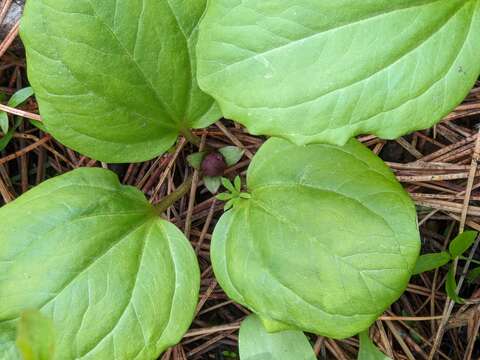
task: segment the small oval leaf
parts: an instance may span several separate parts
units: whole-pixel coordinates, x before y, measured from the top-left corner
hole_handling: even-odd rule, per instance
[[[206,152],[202,151],[203,152],[198,152],[188,155],[187,158],[188,163],[194,168],[198,170],[200,170],[202,161],[204,158],[206,154]]]
[[[26,87],[15,92],[9,100],[7,105],[11,107],[16,107],[20,105],[24,102],[31,96],[34,94],[33,89],[30,87]]]
[[[232,166],[236,164],[242,157],[244,153],[244,150],[240,149],[239,147],[233,146],[228,146],[221,148],[218,150],[223,156],[227,165]]]
[[[342,145],[355,135],[370,133],[384,138],[393,139],[412,131],[429,127],[440,120],[462,101],[480,74],[480,0],[422,1],[418,0],[326,1],[298,0],[258,1],[216,0],[210,2],[201,24],[198,45],[198,72],[200,86],[217,100],[225,117],[242,122],[251,133],[283,137],[299,144],[325,142]]]
[[[421,255],[418,259],[413,272],[414,275],[422,273],[428,271],[436,269],[448,263],[451,259],[450,254],[444,250],[443,252],[428,254]]]
[[[120,356],[124,359],[155,359],[168,347],[177,343],[189,327],[194,315],[199,291],[199,269],[193,250],[183,234],[172,224],[160,218],[141,192],[132,187],[121,185],[115,174],[107,170],[94,168],[82,168],[47,181],[0,209],[0,217],[6,225],[0,228],[0,359],[19,359],[15,349],[15,329],[23,309],[34,308],[53,319],[56,333],[54,360],[86,359],[111,360]]]
[[[168,150],[174,143],[179,133],[190,128],[205,127],[218,119],[220,114],[212,99],[198,88],[196,77],[195,47],[198,30],[197,25],[206,7],[206,0],[167,1],[102,1],[80,0],[37,0],[27,2],[21,24],[21,36],[26,48],[29,80],[34,88],[42,117],[47,128],[59,141],[80,152],[96,159],[108,162],[130,162],[148,160]]]
[[[384,163],[370,151],[354,139],[343,147],[327,145],[297,146],[284,140],[273,138],[267,141],[256,154],[248,170],[247,177],[248,199],[237,197],[232,210],[222,216],[214,231],[211,248],[212,263],[217,278],[228,295],[264,318],[270,318],[269,332],[287,327],[336,338],[352,336],[369,327],[382,312],[402,294],[407,285],[419,254],[420,242],[414,205],[404,190]]]
[[[203,179],[205,186],[212,194],[216,194],[221,185],[221,178],[218,176],[214,177],[204,176]]]
[[[255,315],[249,315],[241,324],[239,336],[239,347],[241,360],[315,360],[316,358],[311,345],[303,332],[290,330],[276,333],[268,333],[259,318]]]
[[[237,192],[233,184],[228,178],[222,177],[221,180],[222,185],[229,191],[232,193],[236,193]]]
[[[457,236],[450,242],[449,247],[449,251],[452,258],[455,258],[463,254],[473,243],[478,235],[478,231],[465,231]]]

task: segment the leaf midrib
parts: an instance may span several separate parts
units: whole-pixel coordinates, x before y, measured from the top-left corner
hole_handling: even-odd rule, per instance
[[[124,307],[120,315],[116,320],[114,324],[108,332],[89,349],[87,350],[79,357],[80,359],[85,357],[94,350],[113,333],[125,315],[128,308],[132,303],[132,300],[137,286],[138,276],[141,268],[146,246],[151,234],[152,228],[155,224],[153,220],[146,231],[145,237],[142,242],[140,253],[138,257],[138,265],[135,274],[135,279],[133,284],[131,290],[129,298]],[[120,239],[114,246],[118,245],[122,240],[132,234],[139,229],[144,225],[146,226],[148,222],[144,222],[135,228],[125,236]],[[109,248],[106,253],[97,258],[98,259],[103,256],[111,250]],[[143,345],[147,345],[146,343]],[[143,334],[143,327],[142,332]]]
[[[137,69],[150,89],[155,95],[159,103],[163,106],[171,121],[178,124],[180,123],[180,119],[176,117],[171,107],[165,102],[151,82],[148,77],[132,55],[120,40],[116,34],[101,18],[96,12],[92,0],[87,0],[92,10],[93,15],[108,31],[124,52]],[[144,0],[142,0],[142,4],[144,4]],[[137,38],[135,42],[137,42]],[[179,31],[183,32],[182,30]]]

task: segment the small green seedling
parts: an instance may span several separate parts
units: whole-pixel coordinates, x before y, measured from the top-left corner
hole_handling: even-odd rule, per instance
[[[248,193],[242,191],[241,177],[237,176],[234,180],[233,185],[230,180],[226,178],[221,178],[221,182],[224,187],[228,190],[228,192],[222,193],[217,195],[216,198],[222,201],[226,201],[224,208],[225,211],[229,210],[235,205],[242,199],[250,199],[251,195]]]
[[[421,255],[418,260],[413,274],[418,274],[439,268],[449,263],[450,265],[445,284],[445,288],[448,296],[456,302],[462,304],[465,300],[458,296],[457,291],[457,284],[455,279],[456,265],[453,261],[457,259],[462,260],[470,260],[461,255],[471,247],[478,235],[478,231],[465,231],[453,239],[450,243],[447,251]],[[469,278],[472,282],[476,277],[477,269],[475,269],[470,273]],[[475,259],[470,259],[471,262],[477,263]]]
[[[8,114],[5,112],[0,110],[0,129],[3,133],[3,136],[0,140],[0,151],[6,148],[6,147],[12,138],[15,131],[21,123],[21,119],[19,117],[15,117],[14,120],[13,127],[10,127],[10,124]],[[21,89],[14,93],[7,103],[7,106],[12,107],[16,107],[20,105],[26,101],[29,97],[33,95],[33,90],[30,86],[25,88]]]

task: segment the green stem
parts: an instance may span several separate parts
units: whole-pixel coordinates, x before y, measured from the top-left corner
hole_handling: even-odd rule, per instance
[[[201,142],[201,138],[194,134],[191,130],[187,129],[181,131],[182,136],[189,142],[197,146],[198,147],[200,147]]]
[[[474,259],[470,259],[470,260],[473,263],[480,265],[480,261]],[[468,261],[469,259],[469,258],[463,256],[459,256],[459,259],[463,260]]]
[[[174,191],[162,199],[159,203],[154,206],[158,214],[162,214],[177,201],[183,197],[191,188],[193,180],[193,173]]]

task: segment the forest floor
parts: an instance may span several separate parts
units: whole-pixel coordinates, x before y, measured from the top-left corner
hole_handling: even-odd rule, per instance
[[[477,83],[463,103],[435,127],[392,141],[385,141],[372,136],[360,136],[360,140],[387,163],[416,203],[422,241],[422,253],[438,252],[447,248],[450,240],[464,227],[480,231],[480,167],[476,164],[480,156],[480,82]],[[460,261],[456,273],[461,297],[466,299],[463,305],[453,304],[445,294],[446,267],[413,277],[405,293],[372,327],[372,336],[377,346],[394,359],[480,359],[480,282],[468,282],[465,278],[469,268],[476,267],[469,261]],[[22,122],[7,145],[0,153],[0,206],[13,200],[28,190],[47,179],[79,167],[106,167],[116,172],[122,182],[139,188],[154,203],[176,189],[193,171],[186,161],[186,156],[197,150],[181,137],[169,153],[143,163],[121,164],[104,164],[71,151],[29,123],[28,118],[39,118],[36,101],[32,98],[21,107]],[[189,238],[197,254],[201,269],[201,292],[195,320],[180,344],[166,352],[161,359],[238,359],[238,326],[249,311],[228,299],[214,278],[209,256],[211,233],[223,210],[223,204],[207,191],[199,178],[195,177],[191,191],[168,210],[167,215]],[[195,132],[210,146],[216,148],[234,144],[246,150],[244,158],[225,173],[227,177],[244,176],[252,156],[266,139],[247,134],[243,128],[228,120],[222,120],[207,129]],[[0,101],[4,104],[15,91],[28,86],[24,53],[17,37],[18,28],[13,26],[0,45]],[[355,359],[358,348],[358,339],[335,340],[309,335],[319,359]],[[465,256],[480,261],[479,239]],[[0,131],[0,144],[6,141]],[[0,22],[3,15],[0,7]],[[8,0],[2,5],[9,6]]]

